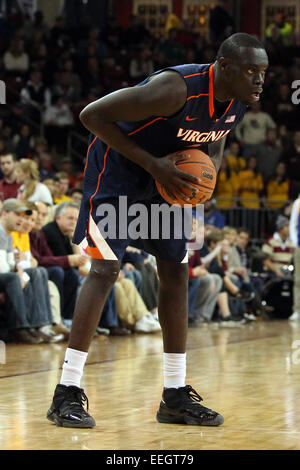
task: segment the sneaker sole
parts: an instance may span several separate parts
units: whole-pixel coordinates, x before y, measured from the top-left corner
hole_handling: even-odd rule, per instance
[[[207,426],[218,426],[224,423],[224,417],[218,414],[214,420],[206,421],[202,421],[202,423],[199,419],[190,417],[191,416],[186,415],[181,418],[174,416],[157,412],[156,418],[158,422],[162,423],[175,424],[186,424],[190,425]]]
[[[51,415],[47,413],[47,419],[55,424],[60,427],[75,428],[92,428],[96,426],[94,419],[93,422],[84,424],[85,423],[78,423],[78,425],[74,423],[70,423],[70,422],[59,417],[57,414],[53,413]]]

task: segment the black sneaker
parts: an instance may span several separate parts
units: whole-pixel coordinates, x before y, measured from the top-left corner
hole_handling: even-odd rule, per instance
[[[55,423],[56,425],[65,427],[88,428],[93,428],[96,424],[93,418],[84,410],[83,405],[86,400],[88,409],[88,400],[84,392],[84,390],[75,386],[66,386],[58,383],[55,390],[52,404],[47,413],[47,419]]]
[[[211,426],[217,426],[223,424],[224,420],[223,416],[212,410],[203,406],[199,402],[203,400],[194,389],[189,385],[184,386],[186,387],[164,389],[161,404],[160,402],[160,407],[157,413],[157,421],[161,423],[172,423],[196,425]]]
[[[251,302],[255,297],[255,293],[250,291],[240,290],[237,294],[233,296],[234,298],[238,299],[247,303],[247,302]]]
[[[220,321],[221,324],[228,324],[241,325],[247,323],[246,319],[243,317],[235,317],[231,315],[230,316],[224,317],[221,316]]]

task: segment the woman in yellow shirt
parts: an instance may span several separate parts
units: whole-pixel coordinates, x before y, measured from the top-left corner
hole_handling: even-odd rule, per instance
[[[286,166],[284,162],[279,162],[276,167],[274,175],[270,178],[267,184],[267,199],[266,204],[268,208],[273,208],[278,209],[284,206],[286,202],[289,198],[290,185],[290,181],[287,176],[286,170]]]
[[[229,168],[233,171],[238,172],[245,169],[246,165],[246,160],[242,157],[240,155],[240,146],[238,142],[234,141],[232,141],[230,145],[228,154],[226,156],[227,161]]]
[[[259,201],[260,194],[264,187],[262,175],[258,172],[257,167],[257,161],[255,157],[249,157],[247,164],[246,169],[242,171],[238,174],[239,192],[240,202],[243,207],[254,209],[260,208],[260,199]]]
[[[235,199],[237,195],[238,187],[238,179],[236,173],[231,170],[228,165],[227,159],[223,157],[218,177],[214,195],[217,200],[217,207],[222,209],[226,209],[230,208],[235,207],[236,204]]]

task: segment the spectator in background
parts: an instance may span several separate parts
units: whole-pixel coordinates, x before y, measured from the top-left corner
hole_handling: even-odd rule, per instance
[[[83,255],[75,254],[54,255],[49,246],[44,232],[42,229],[45,225],[49,216],[49,207],[41,202],[36,202],[37,212],[37,217],[33,228],[30,234],[30,245],[32,253],[39,265],[47,268],[49,279],[54,282],[58,289],[60,294],[61,310],[63,318],[70,319],[72,317],[77,295],[77,290],[79,286],[79,278],[76,269],[82,266],[86,263],[87,257]]]
[[[81,189],[77,188],[76,188],[72,190],[71,197],[72,201],[79,205],[80,206],[83,196],[83,191]]]
[[[70,71],[62,70],[58,75],[56,82],[52,88],[53,96],[63,98],[64,102],[72,109],[80,99],[80,91],[77,87],[72,84],[72,76]]]
[[[229,169],[235,172],[239,172],[241,170],[245,169],[246,165],[246,161],[241,155],[241,149],[239,143],[236,141],[232,141],[227,152],[223,152],[226,157],[227,162]]]
[[[283,151],[281,160],[286,164],[288,175],[291,181],[291,198],[293,199],[297,198],[300,192],[300,130],[296,130],[293,135],[293,143],[287,149]]]
[[[226,0],[218,0],[216,5],[210,12],[210,20],[209,24],[210,28],[210,39],[213,44],[219,44],[234,32],[234,23],[233,19],[229,14],[226,8]]]
[[[6,72],[8,72],[13,75],[24,75],[28,72],[29,68],[29,59],[28,54],[24,51],[24,47],[23,42],[20,38],[16,37],[12,39],[9,49],[5,53],[3,58],[3,62],[4,66]]]
[[[206,225],[210,225],[218,228],[222,230],[225,225],[225,219],[222,213],[216,209],[216,203],[215,199],[210,199],[204,203],[204,221]]]
[[[258,170],[262,175],[264,183],[274,174],[277,164],[280,159],[282,153],[282,149],[277,145],[277,132],[275,128],[267,130],[266,138],[265,142],[262,143],[251,149],[247,152],[245,152],[245,156],[247,157],[251,155],[257,159]]]
[[[44,120],[46,127],[46,133],[47,137],[50,147],[55,147],[57,151],[61,153],[65,153],[66,149],[67,136],[70,130],[74,123],[74,119],[70,108],[62,96],[55,96],[53,99],[53,104],[49,107],[47,109],[44,116]]]
[[[58,181],[54,173],[54,176],[50,176],[50,175],[47,176],[42,179],[43,184],[49,189],[52,199],[53,200],[56,194],[56,192],[58,185]]]
[[[257,166],[257,161],[255,157],[252,156],[248,158],[246,169],[242,171],[238,174],[238,181],[240,204],[244,207],[254,209],[260,208],[260,194],[264,188],[263,183],[263,179],[261,173],[259,173]]]
[[[13,246],[15,253],[15,258],[17,266],[22,268],[24,272],[29,275],[32,288],[36,304],[35,307],[36,316],[35,320],[36,326],[33,330],[30,330],[31,334],[35,334],[39,338],[41,335],[45,342],[52,343],[60,342],[64,340],[64,335],[56,333],[52,328],[53,319],[48,282],[48,275],[46,269],[38,266],[38,262],[33,256],[30,249],[30,243],[29,234],[35,223],[37,215],[36,207],[34,203],[26,203],[29,210],[21,214],[22,223],[18,230],[11,233],[13,241]]]
[[[293,30],[292,29],[292,25],[288,22],[286,20],[284,13],[280,12],[279,12],[275,14],[274,22],[269,25],[266,30],[266,38],[271,37],[273,28],[274,26],[278,28],[280,36],[281,39],[284,46],[286,47],[291,45],[292,34]]]
[[[14,154],[0,155],[0,169],[3,175],[3,179],[0,180],[0,200],[3,201],[9,198],[16,198],[20,185],[17,181],[15,167],[16,163],[15,162],[15,158]]]
[[[10,198],[5,201],[0,212],[0,290],[6,294],[5,313],[6,325],[10,332],[12,340],[29,344],[38,344],[44,341],[42,338],[37,338],[36,335],[31,334],[31,327],[34,326],[30,320],[35,306],[34,299],[29,277],[20,267],[17,267],[14,258],[13,245],[11,232],[18,229],[21,225],[22,221],[20,214],[27,210],[26,205],[16,199]]]
[[[285,56],[285,50],[283,42],[280,33],[280,29],[275,25],[271,25],[273,26],[268,28],[269,32],[267,36],[265,41],[265,45],[269,60],[271,66],[277,65],[281,65],[285,59],[284,54]]]
[[[274,209],[278,209],[284,206],[284,204],[288,201],[290,192],[290,181],[287,175],[286,166],[285,162],[279,162],[276,167],[273,176],[269,180],[266,185],[266,207]]]
[[[150,34],[143,24],[140,17],[135,15],[131,15],[130,20],[129,26],[126,31],[124,37],[124,42],[129,46],[143,43],[148,38],[150,37]]]
[[[292,244],[294,248],[294,278],[293,301],[293,313],[289,320],[299,320],[300,316],[300,198],[297,198],[294,202],[292,208],[289,227],[289,236]]]
[[[266,134],[268,129],[275,129],[276,125],[273,119],[268,113],[261,111],[261,106],[260,102],[256,102],[252,104],[250,111],[249,110],[245,115],[241,123],[238,124],[235,131],[236,136],[242,145],[249,146],[260,144],[266,140]]]
[[[124,272],[120,270],[118,278],[115,284],[115,291],[117,312],[119,317],[126,327],[136,332],[145,333],[153,333],[161,330],[159,322],[148,310],[143,300],[131,279],[126,279]]]
[[[14,150],[18,159],[25,158],[29,158],[32,154],[32,149],[34,141],[30,127],[26,124],[23,124],[21,127],[20,132],[15,135],[13,139]]]
[[[39,171],[36,162],[26,159],[21,159],[16,165],[16,177],[17,183],[21,184],[21,185],[18,191],[18,199],[26,200],[34,202],[40,201],[52,205],[53,203],[52,197],[50,192],[47,186],[39,182]]]
[[[72,59],[68,59],[64,61],[62,71],[68,73],[71,87],[75,90],[74,92],[77,97],[81,97],[81,89],[82,87],[80,78],[78,74],[74,72],[74,62]]]
[[[272,114],[278,126],[285,124],[289,130],[293,130],[297,129],[299,118],[298,114],[297,109],[293,103],[291,96],[293,92],[289,83],[280,83],[277,87],[277,94],[272,101],[273,108],[272,110]]]
[[[265,267],[274,275],[281,277],[284,277],[284,274],[281,269],[285,265],[291,265],[294,249],[292,241],[289,238],[289,219],[281,215],[277,220],[276,227],[277,229],[273,236],[266,241],[262,247],[262,251],[269,256],[264,262]]]
[[[287,148],[289,146],[290,138],[289,133],[285,124],[281,124],[278,129],[278,133],[277,146],[281,147],[281,149]]]
[[[72,202],[64,202],[57,207],[54,221],[50,222],[41,228],[46,239],[47,244],[54,256],[64,257],[68,257],[69,263],[71,264],[73,259],[68,256],[75,254],[72,245],[71,241],[76,225],[79,213],[78,205]],[[74,314],[70,304],[68,307],[68,315],[64,314],[64,318],[71,319]],[[78,277],[78,287],[79,285],[79,274],[77,270],[72,270],[74,275]],[[79,264],[79,267],[83,266],[81,258],[78,258]],[[62,311],[66,312],[66,307]],[[56,281],[52,279],[54,283]]]
[[[38,70],[33,70],[30,75],[30,80],[27,82],[25,87],[21,90],[20,97],[26,113],[28,113],[34,120],[38,122],[41,118],[41,114],[45,109],[51,105],[51,93],[48,87],[43,83],[42,78],[42,73]]]
[[[30,42],[32,37],[34,33],[38,31],[43,39],[43,40],[47,40],[49,35],[49,29],[47,24],[44,20],[44,15],[42,11],[41,10],[37,10],[34,14],[34,19],[30,21],[27,22],[24,27],[24,34],[25,40]]]
[[[238,194],[238,178],[235,172],[229,168],[227,158],[224,157],[221,162],[221,164],[214,193],[214,197],[215,197],[217,201],[217,205],[218,209],[226,209],[231,208],[236,206],[236,198]]]
[[[157,52],[163,52],[165,59],[165,66],[172,66],[177,65],[183,63],[184,57],[184,49],[182,45],[177,41],[177,29],[170,29],[167,37],[159,41],[157,45]]]
[[[69,177],[67,173],[65,172],[58,172],[57,174],[56,172],[56,177],[58,180],[58,185],[54,199],[54,204],[59,204],[63,202],[70,201],[72,200],[71,197],[67,196],[67,193],[69,189]]]
[[[151,58],[151,50],[143,48],[136,51],[134,56],[131,61],[129,67],[129,73],[132,80],[137,83],[143,80],[154,72],[153,62]]]

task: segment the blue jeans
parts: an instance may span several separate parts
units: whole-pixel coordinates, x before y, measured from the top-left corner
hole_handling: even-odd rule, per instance
[[[58,289],[60,294],[61,308],[61,314],[64,319],[72,319],[74,311],[79,283],[79,275],[77,270],[73,269],[65,270],[59,266],[47,267],[49,279],[54,282]]]
[[[100,327],[105,328],[110,328],[116,326],[118,326],[118,318],[116,306],[115,295],[115,286],[113,286],[111,291],[107,299],[103,309],[101,318],[99,324]]]
[[[190,319],[194,318],[194,311],[195,305],[199,290],[200,280],[199,278],[191,278],[189,279],[188,292],[188,318]]]
[[[23,289],[22,288],[18,274],[13,272],[0,274],[0,291],[5,293],[6,300],[4,307],[4,314],[3,323],[6,328],[11,329],[27,328],[31,327],[27,317],[28,307],[32,309],[33,295],[30,283]]]
[[[32,288],[33,296],[33,308],[30,314],[30,322],[33,327],[38,327],[51,324],[53,323],[53,319],[48,284],[48,274],[46,268],[42,267],[37,267],[24,270],[30,277],[30,283]]]

